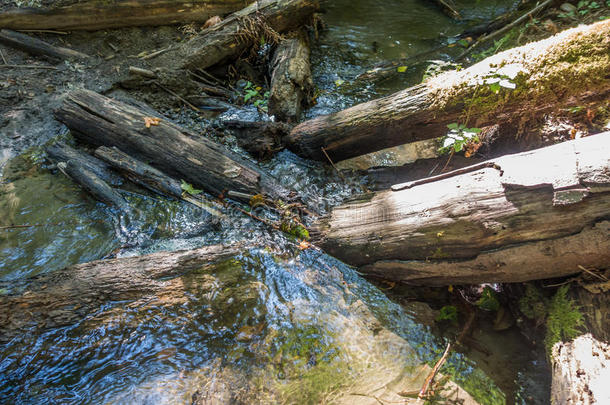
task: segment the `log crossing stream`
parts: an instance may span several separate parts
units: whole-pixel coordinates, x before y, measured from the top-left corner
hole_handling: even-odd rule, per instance
[[[45,328],[40,325],[16,336],[0,336],[0,403],[47,404],[124,403],[128,404],[221,403],[311,403],[376,404],[378,398],[391,402],[404,400],[396,392],[418,390],[447,344],[435,320],[439,310],[422,303],[397,304],[349,266],[315,249],[300,250],[298,242],[234,211],[220,217],[189,204],[162,198],[125,183],[120,192],[133,209],[129,216],[95,202],[61,173],[53,174],[43,160],[38,147],[6,164],[0,186],[0,298],[29,291],[23,279],[52,273],[65,267],[111,256],[116,252],[122,257],[216,245],[245,244],[240,253],[167,280],[152,294],[108,301],[73,323]],[[464,19],[456,23],[422,0],[337,0],[323,5],[328,29],[312,47],[313,80],[318,89],[317,104],[304,113],[307,118],[329,113],[419,82],[424,71],[421,65],[408,66],[398,75],[378,83],[359,83],[357,77],[384,60],[404,58],[434,49],[465,28],[490,19],[514,6],[509,0],[456,1]],[[489,328],[473,332],[483,350],[452,351],[442,372],[452,377],[454,394],[469,404],[548,404],[549,379],[543,353],[531,351],[517,331],[495,332]],[[324,213],[361,190],[366,179],[338,176],[332,167],[283,151],[261,165],[285,187],[297,191],[312,211]],[[224,112],[225,119],[250,119],[254,110]],[[83,301],[72,309],[89,305]]]

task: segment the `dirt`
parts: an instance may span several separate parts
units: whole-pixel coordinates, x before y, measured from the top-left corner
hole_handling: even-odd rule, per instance
[[[0,67],[0,172],[8,160],[33,146],[41,145],[53,137],[68,130],[53,118],[53,112],[60,104],[65,95],[72,89],[83,87],[103,93],[107,93],[112,90],[114,84],[127,77],[129,66],[150,68],[150,63],[137,56],[145,52],[149,54],[185,38],[184,30],[179,27],[144,27],[92,32],[75,32],[64,35],[45,33],[28,33],[54,45],[70,48],[91,56],[90,60],[55,62],[1,45],[0,49],[7,65],[19,65],[28,67]],[[160,104],[171,107],[177,104],[170,94],[158,94]]]

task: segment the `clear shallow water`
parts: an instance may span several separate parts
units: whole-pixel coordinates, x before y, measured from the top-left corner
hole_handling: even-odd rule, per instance
[[[149,297],[131,302],[111,302],[75,325],[20,337],[0,347],[0,403],[190,403],[194,394],[214,396],[225,402],[261,403],[317,403],[321,399],[342,399],[355,383],[365,387],[365,380],[383,386],[393,375],[415,375],[422,362],[434,363],[446,344],[412,314],[390,301],[379,290],[338,261],[314,251],[299,252],[294,241],[245,216],[231,214],[218,218],[187,204],[161,198],[127,186],[124,194],[136,208],[134,217],[128,219],[95,202],[64,177],[33,166],[28,160],[17,160],[4,173],[0,208],[5,215],[2,224],[58,224],[0,230],[0,280],[13,280],[104,257],[119,248],[122,256],[143,254],[161,250],[189,249],[209,244],[248,241],[269,249],[251,251],[216,268],[181,277],[181,288],[162,297]],[[468,19],[457,24],[420,1],[337,1],[326,3],[328,28],[313,51],[314,80],[320,89],[318,104],[307,113],[311,116],[336,110],[422,80],[417,68],[389,83],[353,85],[351,80],[379,61],[410,56],[437,46],[475,22],[500,13],[509,3],[492,2],[463,13]],[[525,398],[517,403],[546,403],[546,378],[539,360],[520,347],[524,344],[516,335],[497,334],[487,346],[514,361],[495,364],[497,358],[453,353],[446,370],[483,403],[511,403],[513,397]],[[362,179],[350,178],[343,182],[330,167],[303,160],[285,150],[263,165],[286,186],[299,192],[312,210],[323,213],[362,188]],[[404,379],[399,388],[420,384]],[[337,87],[338,78],[346,82]]]

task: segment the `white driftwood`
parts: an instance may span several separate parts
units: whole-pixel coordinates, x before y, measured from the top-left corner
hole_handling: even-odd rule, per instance
[[[531,151],[503,157],[434,178],[394,186],[392,190],[369,194],[334,208],[329,216],[318,221],[312,232],[317,244],[329,253],[367,273],[386,278],[419,284],[438,285],[490,282],[517,282],[563,276],[579,272],[578,265],[602,268],[610,263],[610,223],[607,219],[610,212],[610,132]]]

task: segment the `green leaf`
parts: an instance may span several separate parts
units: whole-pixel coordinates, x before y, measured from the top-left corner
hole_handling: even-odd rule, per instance
[[[493,83],[489,85],[490,90],[494,93],[496,94],[500,91],[501,87],[499,83]]]
[[[490,287],[486,286],[483,291],[480,299],[475,303],[478,307],[484,310],[491,311],[496,311],[500,308],[500,304],[497,298],[496,292]]]
[[[400,66],[398,67],[397,68],[397,72],[402,73],[406,72],[407,70],[407,66]]]
[[[458,311],[456,307],[452,305],[446,305],[448,306],[444,306],[440,309],[439,313],[436,318],[437,321],[443,321],[448,320],[452,322],[453,323],[457,323],[458,319]]]
[[[467,131],[470,132],[477,134],[481,132],[482,130],[479,128],[468,128]]]
[[[448,128],[452,130],[457,130],[459,127],[457,123],[451,123],[447,125],[447,129]]]
[[[196,189],[190,184],[186,182],[183,180],[181,180],[181,189],[187,193],[191,195],[197,195],[203,192],[202,190]]]
[[[341,79],[336,79],[338,80],[334,80],[336,81],[334,82],[337,87],[342,85],[345,81]]]
[[[458,44],[459,44],[464,47],[468,47],[469,46],[469,42],[465,39],[460,39],[458,42],[457,40]]]

